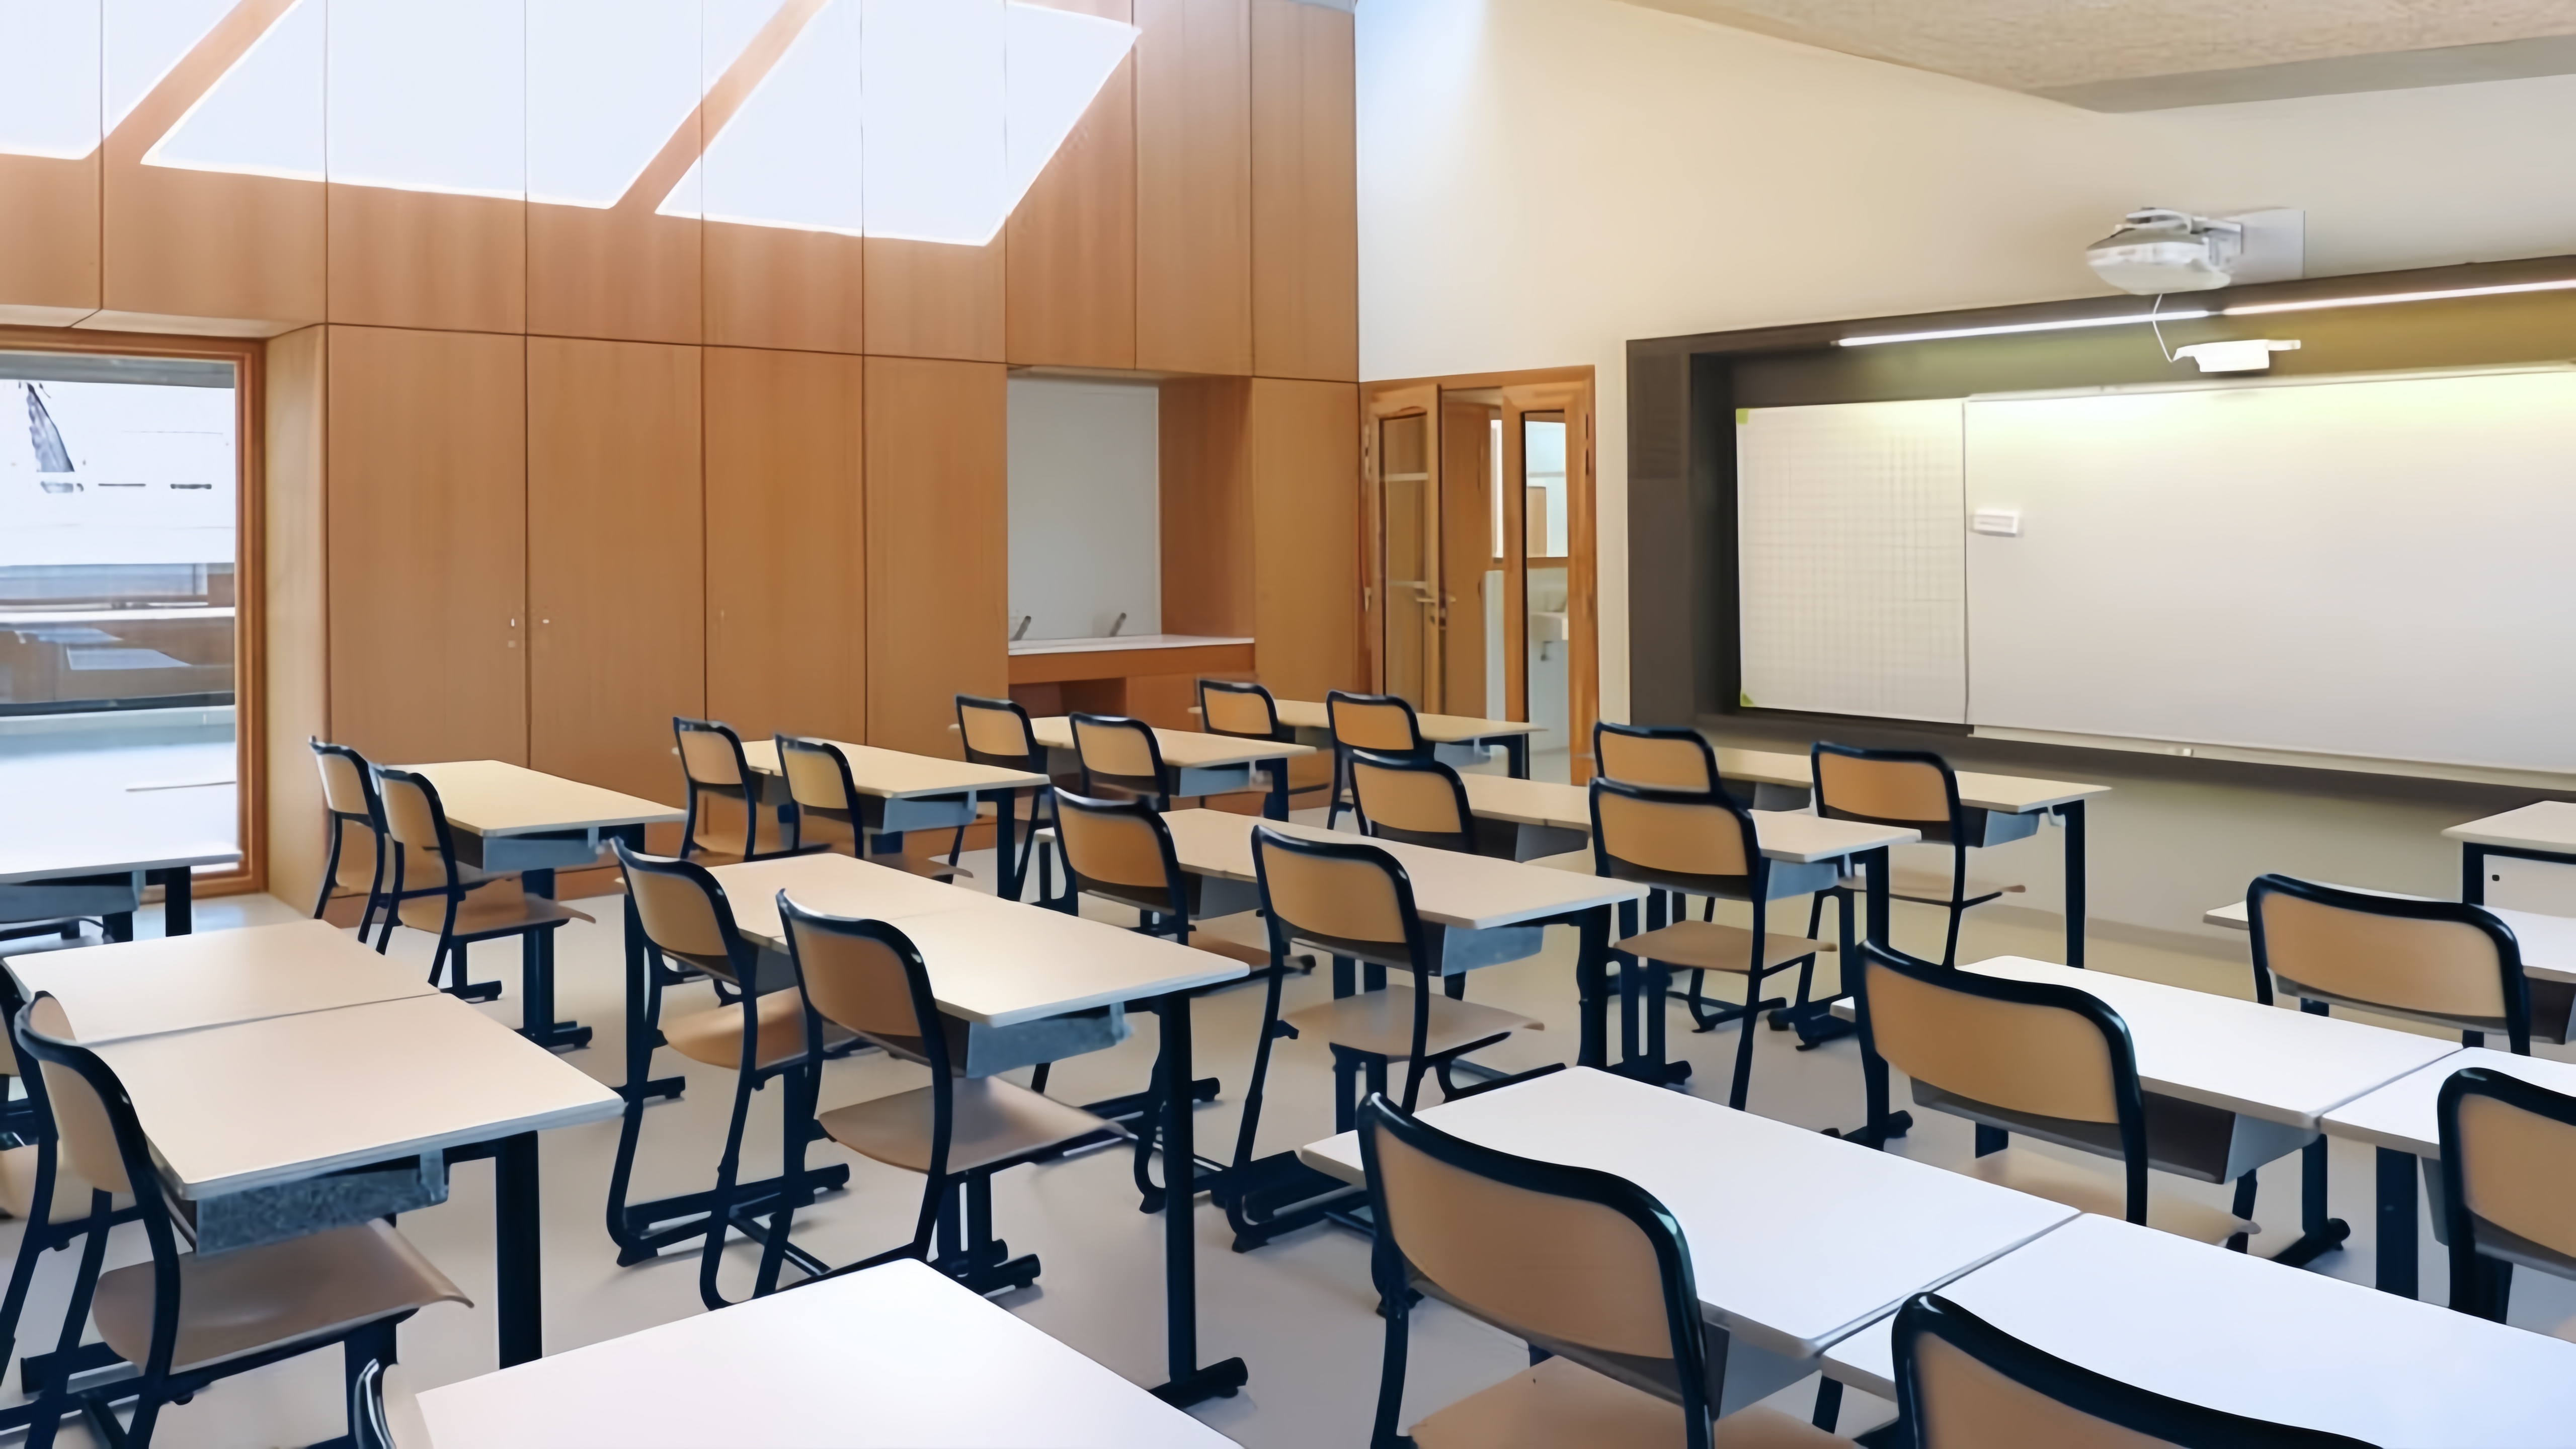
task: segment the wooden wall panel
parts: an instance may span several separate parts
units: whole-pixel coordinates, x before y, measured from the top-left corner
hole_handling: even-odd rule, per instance
[[[704,225],[706,342],[728,346],[847,353],[864,350],[862,239],[833,233],[710,222]]]
[[[962,691],[997,697],[1007,688],[1008,535],[1006,521],[1005,368],[997,365],[873,357],[866,361],[867,744],[955,757],[953,695]]]
[[[1241,375],[1253,372],[1251,280],[1251,52],[1249,0],[1135,0],[1135,15],[1142,32],[1135,52],[1137,137],[1137,366],[1144,369]]]
[[[698,219],[657,215],[649,205],[603,209],[533,203],[527,208],[528,330],[545,335],[695,344],[702,334],[701,223]]]
[[[321,789],[307,738],[331,739],[325,478],[325,333],[312,326],[275,339],[265,348],[264,379],[261,640],[262,739],[251,747],[264,750],[267,831],[266,878],[268,890],[295,904],[309,902],[320,883],[325,845]]]
[[[753,740],[781,731],[856,741],[866,740],[866,614],[862,420],[863,360],[855,356],[711,348],[706,351],[707,710]]]
[[[1120,66],[1018,206],[1007,225],[1006,354],[1011,363],[1127,369],[1136,365],[1136,200],[1135,77],[1133,57]],[[1125,22],[1132,21],[1133,0],[1045,0],[1058,7]]]
[[[502,333],[527,330],[527,204],[517,200],[417,192],[335,184],[327,187],[329,316],[337,323]]]
[[[100,156],[95,152],[81,160],[0,155],[0,212],[11,219],[0,228],[0,325],[70,326],[100,306]]]
[[[865,240],[863,266],[865,350],[874,355],[998,362],[1005,358],[1006,232],[981,248],[874,237]]]
[[[102,313],[85,325],[124,328],[162,316],[219,320],[221,330],[246,334],[277,333],[324,318],[325,187],[313,181],[143,165],[143,157],[292,4],[292,0],[242,0],[125,118],[102,144]],[[317,158],[324,121],[319,83],[312,86],[310,123]]]
[[[528,345],[528,605],[535,622],[530,650],[529,763],[535,768],[657,800],[674,801],[681,795],[670,717],[704,714],[705,606],[700,350],[691,347],[532,337]]]
[[[1177,378],[1164,381],[1159,390],[1161,613],[1165,632],[1226,637],[1254,634],[1252,517],[1247,429],[1252,382],[1241,378]]]
[[[385,764],[483,758],[528,762],[525,341],[515,335],[336,327],[329,329],[328,531],[332,737]]]
[[[1343,11],[1292,0],[1252,0],[1251,152],[1253,368],[1259,375],[1354,381],[1358,372],[1358,285],[1356,191],[1356,101],[1353,16]]]
[[[1329,689],[1359,687],[1360,519],[1358,389],[1350,383],[1255,379],[1250,383],[1249,442],[1255,584],[1254,630],[1260,679],[1282,698],[1318,699]]]

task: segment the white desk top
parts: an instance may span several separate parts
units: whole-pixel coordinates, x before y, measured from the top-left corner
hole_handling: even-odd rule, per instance
[[[899,1260],[874,1269],[670,1323],[424,1392],[418,1403],[435,1449],[993,1449],[1213,1449],[1233,1442],[919,1262]]]
[[[2444,837],[2468,843],[2551,852],[2576,854],[2576,803],[2543,801],[2445,829]]]
[[[1022,656],[1156,649],[1174,649],[1255,644],[1255,639],[1247,637],[1152,634],[1152,635],[1012,640],[1007,651],[1013,657]]]
[[[2106,794],[2111,786],[1975,772],[1959,771],[1954,774],[1962,805],[2017,815]],[[1807,755],[1719,747],[1716,751],[1721,775],[1728,779],[1810,789],[1813,779],[1811,760]]]
[[[79,1039],[88,1044],[434,994],[415,966],[390,962],[323,920],[308,921],[108,944],[73,952],[48,951],[9,958],[6,964],[26,997],[49,991],[60,1001]]]
[[[1417,712],[1416,724],[1424,740],[1433,744],[1457,743],[1539,733],[1544,727],[1540,724]],[[1329,731],[1329,710],[1326,701],[1276,700],[1276,712],[1280,723],[1294,728]]]
[[[2576,982],[2576,918],[2485,905],[2485,909],[2515,934],[2527,975],[2539,979]],[[2202,918],[2205,924],[2241,931],[2250,931],[2250,911],[2245,900],[2208,910]],[[2407,899],[2433,899],[2392,892],[2370,892]]]
[[[1311,746],[1189,731],[1153,730],[1166,767],[1210,769],[1315,753]],[[1031,719],[1032,734],[1039,744],[1051,749],[1073,750],[1075,745],[1070,716],[1044,716]]]
[[[1250,971],[1244,963],[1080,917],[932,882],[845,856],[816,855],[717,868],[713,873],[734,905],[738,929],[764,944],[785,949],[773,898],[779,889],[811,910],[890,921],[912,939],[922,954],[940,1010],[963,1020],[1008,1025],[1239,979]]]
[[[443,993],[103,1043],[97,1053],[122,1079],[148,1137],[183,1197],[203,1198],[441,1148],[617,1116],[621,1103],[611,1090],[464,1003]]]
[[[2121,1221],[2087,1214],[1941,1289],[1942,1295],[2014,1336],[2096,1372],[2187,1402],[2405,1449],[2526,1449],[2567,1445],[2571,1438],[2565,1385],[2576,1379],[2576,1344],[2267,1261],[2259,1255],[2231,1253]],[[1826,1372],[1845,1382],[1893,1398],[1891,1319],[1844,1340],[1826,1353]]]
[[[1045,775],[837,741],[826,741],[837,746],[849,761],[852,782],[861,793],[884,798],[905,798],[1041,786],[1051,783]],[[744,741],[743,750],[746,764],[756,773],[771,775],[781,774],[775,740]]]
[[[136,854],[131,843],[61,848],[59,841],[40,831],[18,831],[8,847],[0,850],[0,885],[22,884],[64,877],[228,864],[241,859],[238,848],[219,842],[162,844],[153,848],[164,853]]]
[[[1826,819],[1802,812],[1752,811],[1761,850],[1769,858],[1803,863],[1837,858],[1858,852],[1920,840],[1919,830]],[[1471,811],[1479,817],[1587,833],[1591,827],[1588,787],[1484,774],[1462,774]]]
[[[1770,1351],[1805,1358],[1927,1288],[1932,1288],[2070,1219],[2072,1209],[1938,1168],[1592,1069],[1577,1068],[1426,1109],[1421,1119],[1446,1132],[1517,1155],[1612,1172],[1641,1184],[1675,1214],[1692,1249],[1694,1275],[1708,1318]],[[1300,1148],[1301,1160],[1347,1182],[1363,1181],[1356,1132]]]
[[[1181,867],[1193,873],[1243,881],[1256,880],[1251,846],[1252,830],[1262,825],[1295,837],[1375,845],[1394,856],[1410,877],[1418,912],[1425,921],[1473,930],[1508,925],[1643,897],[1645,887],[1546,867],[1329,831],[1316,827],[1206,810],[1183,810],[1164,814]]]
[[[499,836],[683,821],[684,810],[498,761],[482,760],[404,766],[429,778],[453,827],[486,836]]]
[[[2482,1066],[2560,1093],[2576,1095],[2576,1064],[2482,1048],[2463,1049],[2341,1106],[2325,1116],[2325,1128],[2330,1134],[2432,1159],[2440,1156],[2436,1108],[2441,1087],[2456,1071]]]
[[[2152,1091],[2312,1130],[2326,1112],[2458,1050],[2457,1046],[2431,1038],[2135,978],[2013,957],[1997,957],[1964,968],[1993,976],[2071,986],[2088,992],[2117,1010],[2130,1027],[2141,1084]]]

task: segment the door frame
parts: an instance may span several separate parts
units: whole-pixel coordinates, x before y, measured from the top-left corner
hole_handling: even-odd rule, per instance
[[[242,860],[234,869],[195,876],[191,891],[198,899],[266,890],[268,817],[267,811],[265,517],[265,339],[0,326],[0,350],[230,361],[236,368],[236,419],[235,699],[237,830]]]
[[[1361,501],[1363,666],[1371,689],[1382,692],[1385,686],[1383,568],[1380,528],[1384,503],[1376,441],[1380,421],[1427,409],[1433,430],[1428,450],[1438,471],[1440,398],[1446,392],[1499,389],[1505,394],[1505,478],[1516,485],[1521,477],[1519,429],[1507,422],[1523,412],[1564,410],[1568,423],[1568,706],[1570,779],[1581,784],[1592,776],[1592,726],[1599,716],[1597,453],[1598,424],[1594,368],[1588,365],[1371,381],[1361,383],[1362,479]],[[1520,560],[1525,533],[1521,488],[1512,486],[1505,493],[1507,543],[1512,559]],[[1523,567],[1505,569],[1513,603],[1518,606],[1525,583]],[[1506,690],[1526,716],[1525,687]]]

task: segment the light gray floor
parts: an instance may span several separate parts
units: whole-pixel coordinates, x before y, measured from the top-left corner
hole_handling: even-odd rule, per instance
[[[1364,1241],[1334,1226],[1312,1229],[1252,1254],[1233,1254],[1220,1212],[1198,1209],[1202,1357],[1243,1356],[1252,1371],[1248,1390],[1196,1412],[1242,1444],[1295,1449],[1366,1442],[1381,1340]],[[1008,1173],[996,1182],[997,1222],[1015,1250],[1040,1253],[1046,1270],[1036,1289],[1001,1300],[1031,1322],[1142,1385],[1162,1379],[1161,1220],[1138,1213],[1125,1154],[1114,1152]],[[620,1270],[603,1226],[604,1191],[617,1130],[612,1123],[548,1134],[544,1140],[546,1347],[556,1352],[699,1312],[694,1252]],[[489,1167],[461,1166],[449,1204],[403,1217],[400,1227],[478,1302],[430,1309],[402,1330],[402,1357],[422,1387],[494,1368]],[[229,1380],[163,1418],[160,1442],[173,1446],[304,1445],[339,1433],[338,1355],[324,1353]],[[1752,1110],[1811,1128],[1853,1125],[1861,1111],[1857,1048],[1848,1040],[1801,1054],[1790,1036],[1762,1030],[1758,1035]],[[729,1078],[662,1052],[656,1069],[688,1072],[686,1097],[648,1109],[637,1194],[685,1191],[709,1182],[729,1101]],[[907,1234],[920,1180],[824,1145],[815,1160],[852,1162],[852,1190],[827,1198],[798,1221],[797,1242],[840,1262],[893,1244]],[[1417,1314],[1407,1419],[1505,1377],[1526,1361],[1518,1342],[1435,1303]],[[1486,1054],[1508,1068],[1572,1058],[1576,1043],[1570,936],[1535,960],[1477,972],[1470,995],[1527,1011],[1548,1023]],[[567,1059],[606,1082],[618,1077],[620,1005],[614,925],[572,926],[560,949],[563,1013],[599,1028],[598,1044]],[[1204,1001],[1195,1015],[1199,1071],[1222,1077],[1224,1094],[1198,1118],[1201,1149],[1216,1153],[1232,1140],[1260,997],[1239,989]],[[1329,1069],[1320,1046],[1281,1042],[1260,1141],[1265,1152],[1329,1132]],[[2354,1226],[2352,1247],[2321,1259],[2317,1270],[2367,1281],[2373,1237],[2370,1154],[2338,1144],[2333,1156],[2333,1209]],[[2093,942],[2095,967],[2237,994],[2250,992],[2245,964]],[[1141,1087],[1154,1049],[1150,1018],[1128,1044],[1057,1068],[1053,1092],[1075,1102]],[[872,1056],[831,1065],[822,1097],[826,1108],[917,1084],[910,1068]],[[1722,1096],[1736,1038],[1732,1028],[1697,1037],[1674,1007],[1674,1051],[1697,1062],[1694,1091]],[[2515,1289],[2514,1322],[2546,1333],[2576,1316],[2576,1286],[2523,1273]],[[1971,917],[1962,956],[2061,955],[2057,935]],[[2266,1173],[2258,1250],[2296,1235],[2297,1177],[2287,1161]],[[1965,1163],[1972,1149],[1968,1125],[1929,1113],[1896,1151],[1942,1163]],[[67,1254],[46,1262],[21,1340],[43,1340],[59,1322],[71,1264]],[[198,930],[291,919],[297,912],[270,897],[201,902]],[[493,950],[475,963],[477,978],[502,976],[510,992],[483,1010],[516,1024],[515,952]],[[1898,906],[1898,945],[1937,946],[1937,914]],[[774,1163],[778,1106],[773,1094],[754,1105],[753,1156]],[[1845,1434],[1883,1422],[1889,1406],[1856,1394],[1846,1398]],[[2444,1259],[2424,1236],[2424,1297],[2439,1303],[2448,1293]],[[747,1287],[750,1249],[736,1247],[727,1272],[732,1292]],[[426,938],[400,931],[394,953],[426,963]],[[1790,1388],[1776,1402],[1804,1415],[1813,1384]],[[114,1243],[114,1263],[144,1256],[131,1229]],[[1760,1240],[1695,1246],[1698,1252],[1766,1252]],[[1292,1004],[1328,993],[1317,978],[1290,986]],[[2158,1175],[2158,1192],[2221,1192]],[[439,1082],[380,1083],[381,1090],[437,1092]],[[0,1251],[15,1254],[18,1230],[0,1222]]]

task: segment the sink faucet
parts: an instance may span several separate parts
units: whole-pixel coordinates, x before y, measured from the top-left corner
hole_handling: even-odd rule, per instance
[[[1110,628],[1107,637],[1113,638],[1118,637],[1120,631],[1129,616],[1126,612],[1121,612]]]

